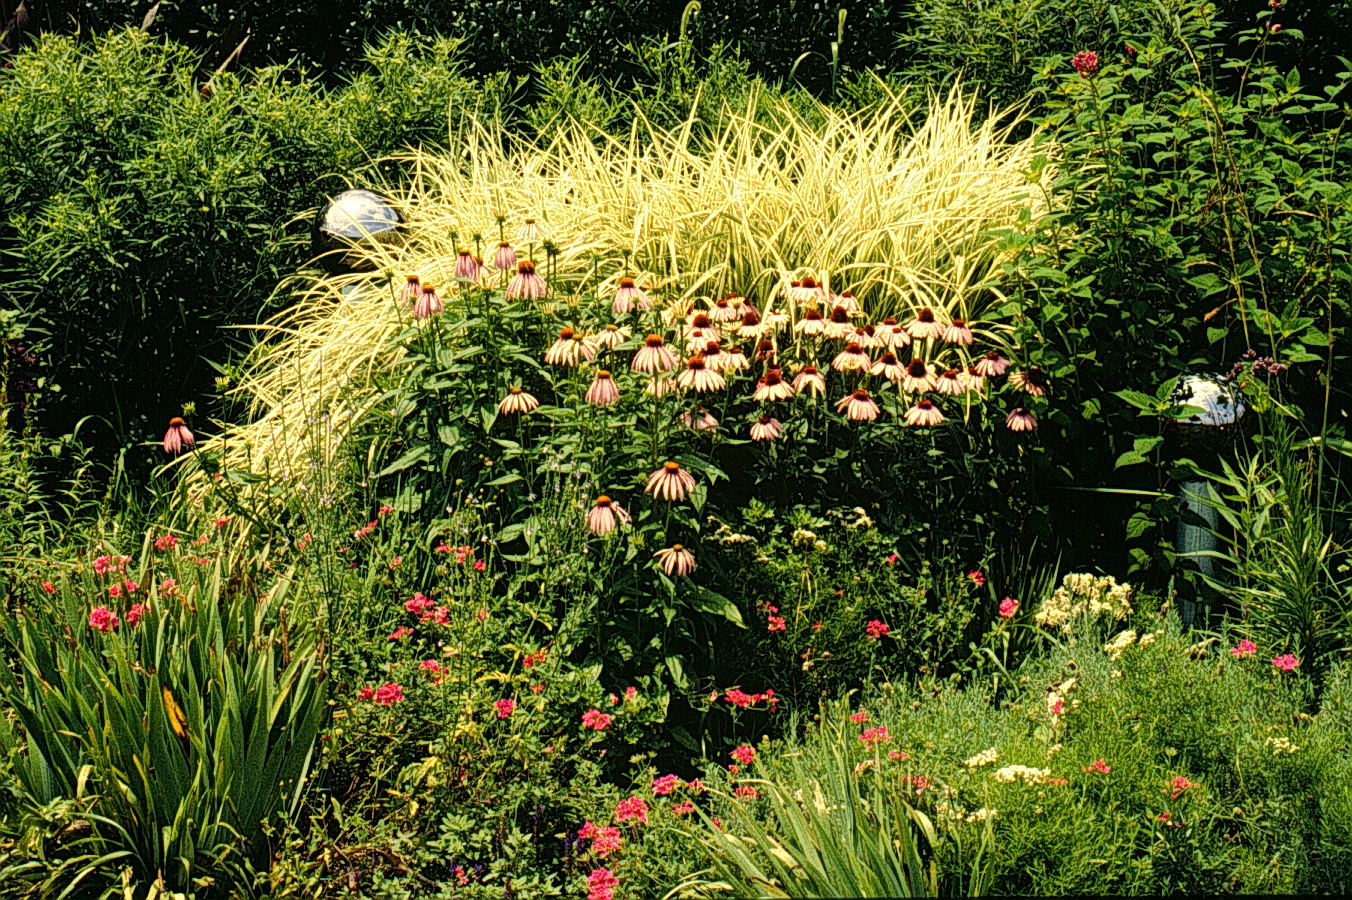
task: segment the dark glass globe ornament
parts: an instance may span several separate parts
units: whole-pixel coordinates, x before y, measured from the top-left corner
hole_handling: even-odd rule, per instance
[[[369,190],[358,189],[344,191],[333,197],[317,212],[312,231],[312,251],[319,266],[333,273],[371,270],[373,266],[352,250],[377,243],[396,243],[401,235],[402,216],[388,200]]]

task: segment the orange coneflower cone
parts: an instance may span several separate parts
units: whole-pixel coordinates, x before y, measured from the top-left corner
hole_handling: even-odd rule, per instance
[[[586,518],[589,530],[594,536],[604,536],[612,532],[622,523],[627,524],[632,519],[625,509],[606,495],[601,495],[597,499],[593,507],[587,514]]]

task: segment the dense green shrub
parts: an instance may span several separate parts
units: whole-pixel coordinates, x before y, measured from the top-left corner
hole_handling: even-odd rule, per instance
[[[0,224],[4,279],[0,303],[24,310],[33,328],[48,335],[56,393],[44,392],[54,415],[48,429],[60,435],[86,414],[107,420],[117,436],[153,437],[165,420],[212,382],[207,358],[225,355],[219,325],[248,323],[277,306],[270,296],[282,274],[304,261],[309,247],[287,220],[345,186],[343,179],[378,156],[408,143],[448,140],[448,111],[457,123],[471,110],[493,117],[502,97],[502,80],[480,85],[458,74],[454,42],[392,37],[367,55],[367,67],[343,91],[329,92],[301,71],[279,68],[216,75],[205,89],[193,53],[133,29],[98,38],[91,47],[68,37],[48,37],[15,58],[13,67],[0,70],[0,176],[13,197]]]

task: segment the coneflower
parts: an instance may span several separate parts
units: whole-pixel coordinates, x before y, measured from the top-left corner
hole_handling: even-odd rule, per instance
[[[935,377],[922,358],[915,358],[907,365],[902,384],[903,390],[908,393],[921,392],[933,389],[935,385]]]
[[[812,396],[823,396],[825,389],[825,380],[816,367],[811,365],[804,365],[798,372],[792,384],[793,389],[797,393]]]
[[[692,573],[696,568],[696,563],[693,554],[681,544],[675,544],[670,548],[659,551],[653,557],[660,563],[664,572],[670,577],[683,577]]]
[[[856,328],[856,329],[850,340],[859,344],[864,350],[876,349],[884,346],[883,342],[879,337],[875,327],[871,325]]]
[[[475,259],[468,250],[459,250],[453,273],[455,278],[464,280],[473,281],[477,280],[479,275],[479,266]]]
[[[537,274],[535,265],[530,260],[521,260],[517,265],[517,273],[509,283],[504,294],[505,300],[522,299],[534,300],[543,298],[549,294],[549,289],[543,278]]]
[[[709,369],[703,356],[699,354],[695,354],[688,359],[685,369],[677,376],[677,385],[686,390],[693,390],[698,393],[720,390],[726,387],[726,381],[723,375]]]
[[[674,369],[679,361],[665,343],[661,336],[654,334],[649,334],[646,339],[644,347],[639,350],[631,364],[631,368],[636,371],[651,375]]]
[[[420,292],[420,279],[418,275],[407,275],[405,284],[399,292],[397,299],[398,303],[405,306],[411,306],[416,300]]]
[[[518,260],[515,252],[509,243],[501,241],[493,257],[493,266],[501,271],[509,271],[516,268]]]
[[[505,415],[515,413],[527,413],[539,407],[539,400],[518,386],[513,386],[506,397],[499,404],[499,413]]]
[[[678,390],[676,383],[676,379],[670,375],[659,375],[650,379],[644,388],[644,393],[648,394],[654,397],[659,398]]]
[[[997,377],[1005,374],[1009,363],[998,351],[989,351],[974,367],[977,373],[986,378]]]
[[[848,419],[855,421],[871,421],[877,418],[880,412],[876,403],[872,400],[867,391],[861,388],[854,391],[836,403],[836,410],[846,415]]]
[[[591,361],[595,356],[595,348],[571,327],[564,327],[560,331],[557,339],[546,352],[544,359],[546,364],[570,367],[578,366],[582,360]]]
[[[823,303],[827,300],[828,292],[813,276],[805,276],[802,281],[790,286],[789,291],[789,297],[798,303],[815,305]]]
[[[757,402],[774,402],[790,399],[795,393],[793,386],[784,381],[778,369],[774,369],[758,380],[758,385],[753,394],[753,400]]]
[[[846,339],[854,330],[854,326],[851,321],[848,311],[843,307],[837,306],[833,308],[825,327],[825,333],[828,338],[835,339]]]
[[[544,233],[542,229],[533,218],[527,218],[517,234],[517,240],[518,244],[522,244],[537,243],[542,241],[544,237]]]
[[[783,330],[790,324],[791,320],[788,314],[782,310],[773,309],[765,316],[765,324],[774,331],[778,332]]]
[[[695,486],[695,479],[674,461],[667,461],[663,467],[652,473],[645,488],[646,492],[660,499],[676,502],[685,500],[688,494]]]
[[[1049,385],[1045,372],[1035,367],[1023,372],[1014,372],[1009,377],[1009,383],[1015,387],[1023,390],[1031,396],[1036,397],[1043,397],[1048,393]]]
[[[850,290],[846,290],[834,298],[835,303],[843,308],[851,315],[862,312],[862,306]]]
[[[176,455],[186,447],[192,447],[195,443],[195,437],[181,417],[174,417],[169,420],[168,428],[163,438],[162,447],[165,453]]]
[[[773,341],[764,338],[757,343],[754,354],[754,358],[756,362],[773,362],[776,356],[776,350]]]
[[[690,315],[687,337],[692,347],[700,343],[719,339],[719,333],[712,320],[706,312],[700,311]]]
[[[894,350],[903,348],[911,344],[912,340],[910,334],[901,326],[897,322],[895,318],[888,317],[877,326],[877,334],[882,346]]]
[[[782,432],[782,425],[776,418],[764,416],[750,426],[750,436],[753,441],[771,441],[779,438]]]
[[[1005,424],[1013,432],[1026,432],[1034,430],[1037,425],[1037,419],[1027,407],[1017,407],[1010,412],[1006,419]]]
[[[584,397],[586,403],[597,406],[609,406],[618,401],[620,395],[618,387],[608,370],[600,370],[596,374]]]
[[[705,343],[704,347],[700,352],[705,357],[706,364],[709,368],[722,371],[726,366],[727,357],[720,348],[718,342],[712,340]]]
[[[724,371],[731,371],[733,372],[747,370],[750,366],[750,361],[739,347],[734,346],[728,349],[725,354],[726,359],[723,365]]]
[[[966,370],[960,377],[966,389],[979,394],[983,392],[984,388],[985,378],[978,370],[976,366],[969,366]]]
[[[625,276],[621,278],[612,305],[612,312],[618,315],[627,314],[636,308],[643,310],[651,309],[652,305],[651,300],[643,290],[637,287],[634,278]]]
[[[740,317],[740,313],[732,305],[728,297],[724,297],[718,299],[714,304],[710,311],[710,317],[716,322],[732,322],[737,321]]]
[[[760,315],[759,310],[755,304],[744,296],[734,292],[730,292],[724,295],[730,305],[740,318],[746,311],[750,311]]]
[[[630,338],[631,333],[630,329],[613,324],[609,324],[597,334],[590,337],[589,341],[594,347],[614,350]]]
[[[906,374],[906,370],[892,351],[888,350],[883,353],[879,359],[869,370],[870,375],[883,377],[889,381],[896,383],[901,381]]]
[[[966,388],[959,369],[947,369],[937,378],[935,388],[939,393],[949,395],[957,395],[965,392]]]
[[[955,318],[943,333],[943,340],[949,343],[953,343],[969,347],[973,342],[973,336],[964,319]]]
[[[586,519],[589,530],[595,536],[604,536],[614,531],[619,524],[628,524],[632,521],[630,516],[624,508],[607,496],[602,494],[597,499],[593,507],[587,512]]]
[[[822,335],[825,331],[826,323],[818,309],[812,308],[807,310],[804,315],[794,327],[794,332],[803,335]]]
[[[693,412],[686,412],[681,417],[682,423],[693,430],[700,431],[707,431],[717,429],[719,422],[701,405]]]
[[[832,367],[839,372],[868,370],[872,364],[871,358],[863,351],[858,343],[851,342],[846,345],[844,350],[836,356],[832,362]]]
[[[931,427],[940,424],[945,420],[943,415],[937,407],[928,399],[921,399],[905,413],[904,421],[907,426]]]
[[[944,331],[944,327],[937,323],[934,313],[930,308],[926,307],[921,309],[915,320],[907,326],[907,330],[912,338],[917,339],[937,338],[941,337]]]
[[[768,330],[768,326],[762,324],[758,315],[754,310],[748,309],[743,314],[741,324],[736,333],[740,337],[751,339],[757,339]]]
[[[421,284],[421,289],[414,307],[413,316],[415,320],[425,320],[444,311],[444,304],[432,284]]]

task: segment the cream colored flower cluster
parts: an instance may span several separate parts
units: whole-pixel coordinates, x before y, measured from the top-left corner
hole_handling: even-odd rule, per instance
[[[1104,646],[1103,652],[1109,654],[1111,661],[1117,661],[1125,649],[1135,643],[1137,636],[1137,632],[1133,630],[1128,630],[1119,634],[1112,639]]]
[[[997,770],[994,774],[995,779],[1000,782],[1013,782],[1021,780],[1028,784],[1040,784],[1050,776],[1050,769],[1039,769],[1015,764]]]
[[[1065,576],[1062,583],[1042,605],[1035,615],[1035,621],[1042,627],[1057,627],[1068,633],[1074,620],[1084,617],[1092,618],[1109,613],[1115,621],[1122,621],[1132,610],[1131,604],[1132,590],[1130,585],[1117,583],[1113,576],[1098,577],[1085,573],[1072,573]]]
[[[981,752],[967,759],[964,764],[967,768],[976,768],[990,764],[994,762],[998,759],[998,752],[996,748],[992,747]]]
[[[1274,755],[1280,756],[1284,753],[1289,754],[1294,754],[1302,748],[1293,744],[1289,738],[1281,737],[1270,737],[1266,739],[1265,744],[1272,748]]]

